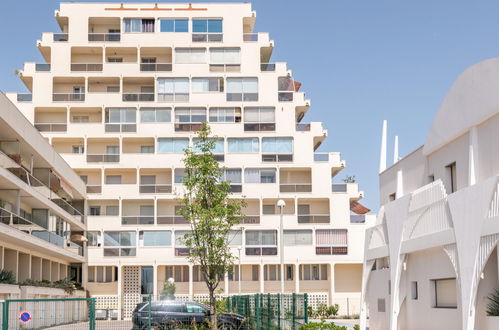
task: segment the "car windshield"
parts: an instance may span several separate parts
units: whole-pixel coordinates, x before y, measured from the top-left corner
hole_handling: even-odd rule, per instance
[[[186,305],[187,313],[204,313],[205,311],[205,310],[202,306],[195,304],[191,304],[187,303]]]

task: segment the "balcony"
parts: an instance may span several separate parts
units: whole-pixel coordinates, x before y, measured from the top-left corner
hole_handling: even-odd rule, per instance
[[[91,124],[102,123],[102,108],[96,107],[95,108],[89,107],[70,107],[70,123],[75,124]]]
[[[210,64],[209,67],[210,71],[213,72],[239,72],[240,70],[241,65],[239,64]]]
[[[67,130],[67,124],[65,123],[34,123],[35,128],[36,128],[41,132],[66,132]]]
[[[155,223],[154,214],[154,202],[151,200],[124,200],[122,203],[122,214],[121,221],[122,225],[151,225]]]
[[[297,123],[296,126],[296,131],[303,132],[312,130],[311,129],[311,124],[309,123]],[[315,159],[315,154],[314,156],[314,161]]]
[[[124,225],[147,225],[154,224],[154,216],[139,215],[137,216],[122,216],[121,219],[122,219],[121,224]]]
[[[307,168],[303,169],[297,168],[281,168],[279,177],[280,179],[280,192],[312,192],[311,175],[311,169]]]
[[[203,124],[198,122],[196,123],[180,123],[176,122],[175,125],[175,131],[178,132],[189,132],[198,131],[201,129],[202,125]]]
[[[270,247],[272,246],[266,247],[250,247],[246,246],[245,252],[246,256],[273,256],[277,255],[277,247]]]
[[[257,42],[258,40],[258,33],[243,33],[243,41],[246,42]]]
[[[140,47],[140,59],[141,57],[140,71],[145,72],[167,72],[172,71],[172,49],[169,47]]]
[[[87,162],[93,162],[91,163],[100,162],[119,162],[120,160],[119,139],[115,138],[89,138],[87,141]]]
[[[85,101],[85,93],[81,92],[83,93],[53,93],[52,96],[52,100],[55,102],[67,102],[72,101],[81,102]]]
[[[244,131],[275,131],[276,127],[276,124],[274,123],[245,123],[244,126]]]
[[[69,40],[69,36],[68,33],[54,33],[53,36],[53,41],[56,42],[67,42]]]
[[[329,199],[307,198],[298,198],[298,215],[297,219],[299,224],[310,224],[314,223],[318,224],[323,223],[330,223],[330,214]]]
[[[125,77],[123,80],[123,91],[122,100],[125,102],[152,102],[155,100],[154,87],[154,78],[145,77],[141,78]]]
[[[332,184],[332,192],[335,193],[346,193],[348,190],[348,185],[346,184]]]
[[[260,216],[258,215],[244,215],[244,217],[242,217],[239,223],[242,224],[260,224]]]
[[[121,33],[117,32],[113,32],[115,33],[89,33],[88,36],[88,41],[91,42],[119,42],[121,39]]]
[[[180,225],[178,224],[188,224],[188,221],[183,217],[179,215],[158,215],[157,218],[157,224]]]
[[[86,187],[87,193],[101,193],[102,191],[102,170],[97,168],[94,169],[76,170],[77,173],[82,179],[86,184]]]
[[[276,70],[276,64],[274,63],[261,63],[260,66],[260,71],[265,72],[275,72]]]
[[[121,40],[120,25],[120,19],[117,17],[90,17],[88,20],[88,42],[118,42]]]
[[[259,224],[260,222],[260,200],[256,199],[244,199],[245,204],[242,209],[242,214],[244,214],[240,221],[240,224]]]
[[[71,63],[71,71],[76,72],[99,72],[103,70],[103,64],[101,63]]]
[[[298,223],[301,224],[323,223],[330,223],[330,215],[326,214],[310,214],[300,215],[299,213],[298,218]]]
[[[108,163],[119,162],[120,160],[120,155],[118,154],[87,154],[87,162],[92,163],[100,162],[104,163]]]
[[[137,127],[136,123],[106,123],[105,126],[105,132],[107,133],[124,132],[122,133],[132,132],[136,132]]]
[[[100,185],[91,185],[87,184],[86,188],[86,192],[89,194],[98,194],[102,193],[102,186]]]
[[[157,194],[172,193],[172,171],[169,169],[156,169],[148,168],[146,169],[140,169],[140,176],[139,193],[150,194]]]
[[[292,102],[293,100],[294,93],[298,91],[302,83],[296,82],[290,77],[279,77],[278,80],[278,101],[281,102]]]
[[[35,66],[35,71],[38,72],[50,72],[51,70],[51,65],[48,63],[36,63]]]
[[[85,77],[54,77],[53,82],[52,91],[53,89],[52,100],[55,102],[67,102],[72,101],[81,102],[85,101]]]
[[[17,93],[17,101],[20,102],[32,102],[32,94],[30,93]]]
[[[280,192],[284,192],[282,193],[289,192],[311,192],[312,190],[312,185],[310,184],[280,184]]]
[[[34,113],[34,125],[39,131],[46,132],[67,132],[67,108],[48,108],[36,107]]]
[[[102,71],[103,67],[102,61],[103,59],[103,49],[100,47],[71,47],[71,71],[76,72],[98,72]]]
[[[53,202],[67,212],[72,215],[76,217],[80,221],[85,224],[85,218],[83,210],[82,212],[83,207],[83,203],[82,201],[78,202],[76,200],[76,203],[81,205],[73,205],[75,202],[71,202],[71,203],[61,198],[56,198],[51,200],[53,201]],[[78,206],[80,209],[75,208]]]

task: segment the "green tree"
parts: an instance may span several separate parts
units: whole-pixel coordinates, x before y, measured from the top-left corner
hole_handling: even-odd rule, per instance
[[[213,156],[216,141],[216,137],[210,136],[211,132],[210,128],[207,124],[203,123],[193,148],[188,148],[185,152],[184,164],[185,170],[185,175],[183,183],[185,187],[185,191],[181,201],[182,207],[179,212],[190,224],[191,232],[184,236],[185,244],[190,251],[188,259],[191,263],[199,265],[201,274],[209,293],[210,316],[212,330],[217,328],[216,314],[217,310],[215,292],[225,273],[232,268],[235,258],[229,248],[229,234],[234,225],[241,222],[243,201],[231,198],[230,182],[221,182],[223,169]]]

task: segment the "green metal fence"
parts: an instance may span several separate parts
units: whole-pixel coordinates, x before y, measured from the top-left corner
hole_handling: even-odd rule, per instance
[[[2,330],[31,329],[41,329],[55,327],[60,327],[60,329],[71,328],[75,325],[81,325],[81,329],[95,330],[95,299],[91,298],[68,298],[66,299],[9,299],[0,301],[1,309],[1,317],[0,322]]]
[[[308,322],[308,297],[306,293],[304,294],[261,294],[233,296],[227,298],[226,303],[227,311],[244,315],[247,319],[246,328],[260,330],[283,329],[297,329],[300,325]]]

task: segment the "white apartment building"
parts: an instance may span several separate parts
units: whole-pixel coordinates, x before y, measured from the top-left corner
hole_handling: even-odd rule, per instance
[[[185,257],[189,253],[181,239],[190,226],[177,213],[183,178],[183,150],[192,144],[201,123],[207,120],[217,138],[216,157],[225,166],[224,179],[231,182],[235,198],[245,198],[245,216],[232,241],[234,253],[241,256],[241,280],[237,268],[225,277],[220,289],[223,294],[280,292],[280,281],[285,281],[285,292],[309,292],[311,303],[340,303],[343,313],[359,313],[364,236],[367,209],[357,202],[363,197],[356,183],[331,183],[346,164],[337,153],[315,153],[328,134],[319,122],[302,123],[310,104],[285,63],[272,63],[271,58],[274,43],[267,34],[254,32],[256,15],[249,3],[196,4],[98,3],[62,3],[55,16],[62,33],[44,33],[37,46],[47,63],[26,63],[19,75],[30,93],[10,95],[24,113],[87,184],[88,202],[88,291],[98,298],[101,308],[118,309],[126,318],[143,294],[160,294],[166,279],[175,278],[178,299],[206,299],[206,292],[197,266],[188,263]],[[284,199],[285,278],[280,279],[278,247],[279,212],[276,204],[279,199]]]
[[[14,276],[14,281],[22,285],[0,283],[0,299],[48,298],[67,297],[63,289],[34,286],[26,280],[55,282],[70,277],[82,283],[82,270],[85,266],[86,260],[83,253],[83,243],[78,238],[84,234],[86,227],[84,212],[85,194],[85,184],[63,159],[4,94],[0,92],[0,270],[12,272]],[[84,291],[77,291],[74,296],[85,296]]]
[[[378,215],[377,224],[366,232],[365,264],[363,282],[363,322],[369,315],[369,329],[441,329],[486,330],[499,328],[499,317],[487,316],[488,296],[499,287],[498,271],[499,209],[499,93],[499,59],[495,58],[473,65],[459,76],[445,98],[433,122],[425,144],[400,160],[395,157],[395,163],[386,170],[386,145],[382,147],[380,182],[381,208]],[[382,140],[386,141],[386,129]]]

